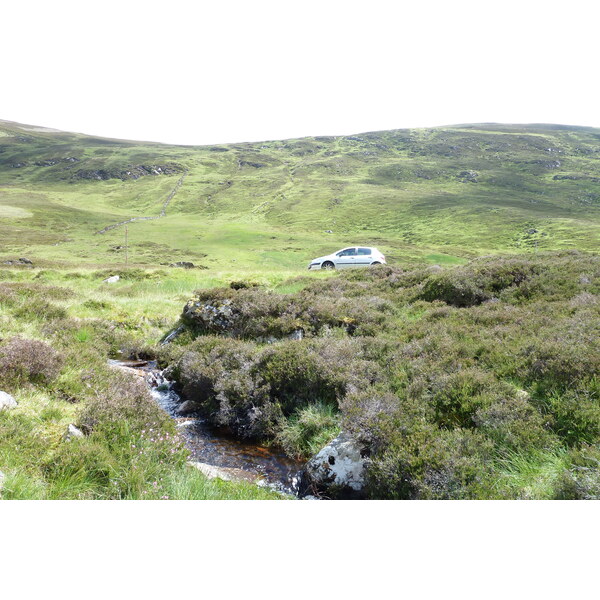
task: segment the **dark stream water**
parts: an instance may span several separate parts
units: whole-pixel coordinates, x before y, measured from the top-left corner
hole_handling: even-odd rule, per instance
[[[303,464],[293,460],[277,450],[242,441],[210,426],[200,417],[195,415],[182,417],[178,410],[182,400],[174,390],[172,382],[166,380],[153,361],[127,361],[111,360],[109,364],[143,375],[156,401],[176,422],[179,430],[190,452],[190,460],[223,470],[222,473],[232,479],[245,480],[269,487],[278,491],[294,495],[298,494],[299,474]]]

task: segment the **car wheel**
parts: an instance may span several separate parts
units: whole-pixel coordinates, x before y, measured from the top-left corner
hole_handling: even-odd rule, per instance
[[[330,261],[326,261],[321,265],[321,269],[330,270],[336,269],[334,263]]]
[[[381,263],[377,261],[376,261],[372,263],[371,262],[371,266],[380,265]]]

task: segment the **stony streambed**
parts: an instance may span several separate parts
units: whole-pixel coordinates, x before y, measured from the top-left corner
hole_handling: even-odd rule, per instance
[[[132,361],[110,360],[110,364],[144,378],[157,402],[175,421],[190,452],[190,463],[209,477],[217,477],[227,480],[243,480],[266,486],[281,492],[294,495],[298,494],[300,474],[304,464],[291,459],[282,453],[273,449],[239,440],[222,431],[209,427],[200,416],[194,415],[184,417],[179,414],[180,398],[173,388],[172,383],[166,379],[153,361]]]

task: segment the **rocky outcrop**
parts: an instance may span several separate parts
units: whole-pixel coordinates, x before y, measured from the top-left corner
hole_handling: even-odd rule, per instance
[[[12,396],[5,392],[0,391],[0,411],[12,409],[17,407],[18,405],[16,401]]]
[[[80,169],[73,174],[73,177],[78,179],[99,180],[119,179],[124,180],[135,180],[145,176],[171,175],[178,174],[184,171],[183,167],[174,163],[162,165],[128,165],[127,167],[119,169]]]
[[[362,449],[357,442],[346,433],[342,433],[306,463],[302,476],[301,495],[319,495],[331,498],[364,498],[365,472],[366,458]]]
[[[471,170],[466,170],[468,171],[463,171],[458,174],[458,178],[460,182],[467,183],[477,183],[479,174],[475,171]]]
[[[182,315],[182,319],[185,323],[194,325],[211,332],[225,334],[231,331],[236,321],[236,316],[233,307],[233,303],[231,299],[224,299],[222,300],[216,300],[211,303],[207,302],[198,302],[191,300],[185,305]]]
[[[4,261],[4,264],[10,265],[21,266],[26,266],[31,267],[33,266],[33,262],[29,259],[23,257],[16,260],[10,260]]]

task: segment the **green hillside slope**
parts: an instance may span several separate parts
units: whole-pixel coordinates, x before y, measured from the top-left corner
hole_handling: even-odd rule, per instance
[[[43,262],[106,264],[123,261],[124,226],[104,229],[133,218],[155,217],[129,223],[130,262],[149,265],[188,260],[211,267],[250,266],[261,269],[304,268],[308,259],[351,243],[375,244],[395,263],[422,261],[450,263],[481,254],[576,248],[589,251],[599,247],[600,219],[600,129],[547,125],[518,126],[485,124],[413,130],[396,130],[341,137],[326,137],[202,147],[174,146],[99,138],[0,121],[0,208],[3,261],[25,253]]]

